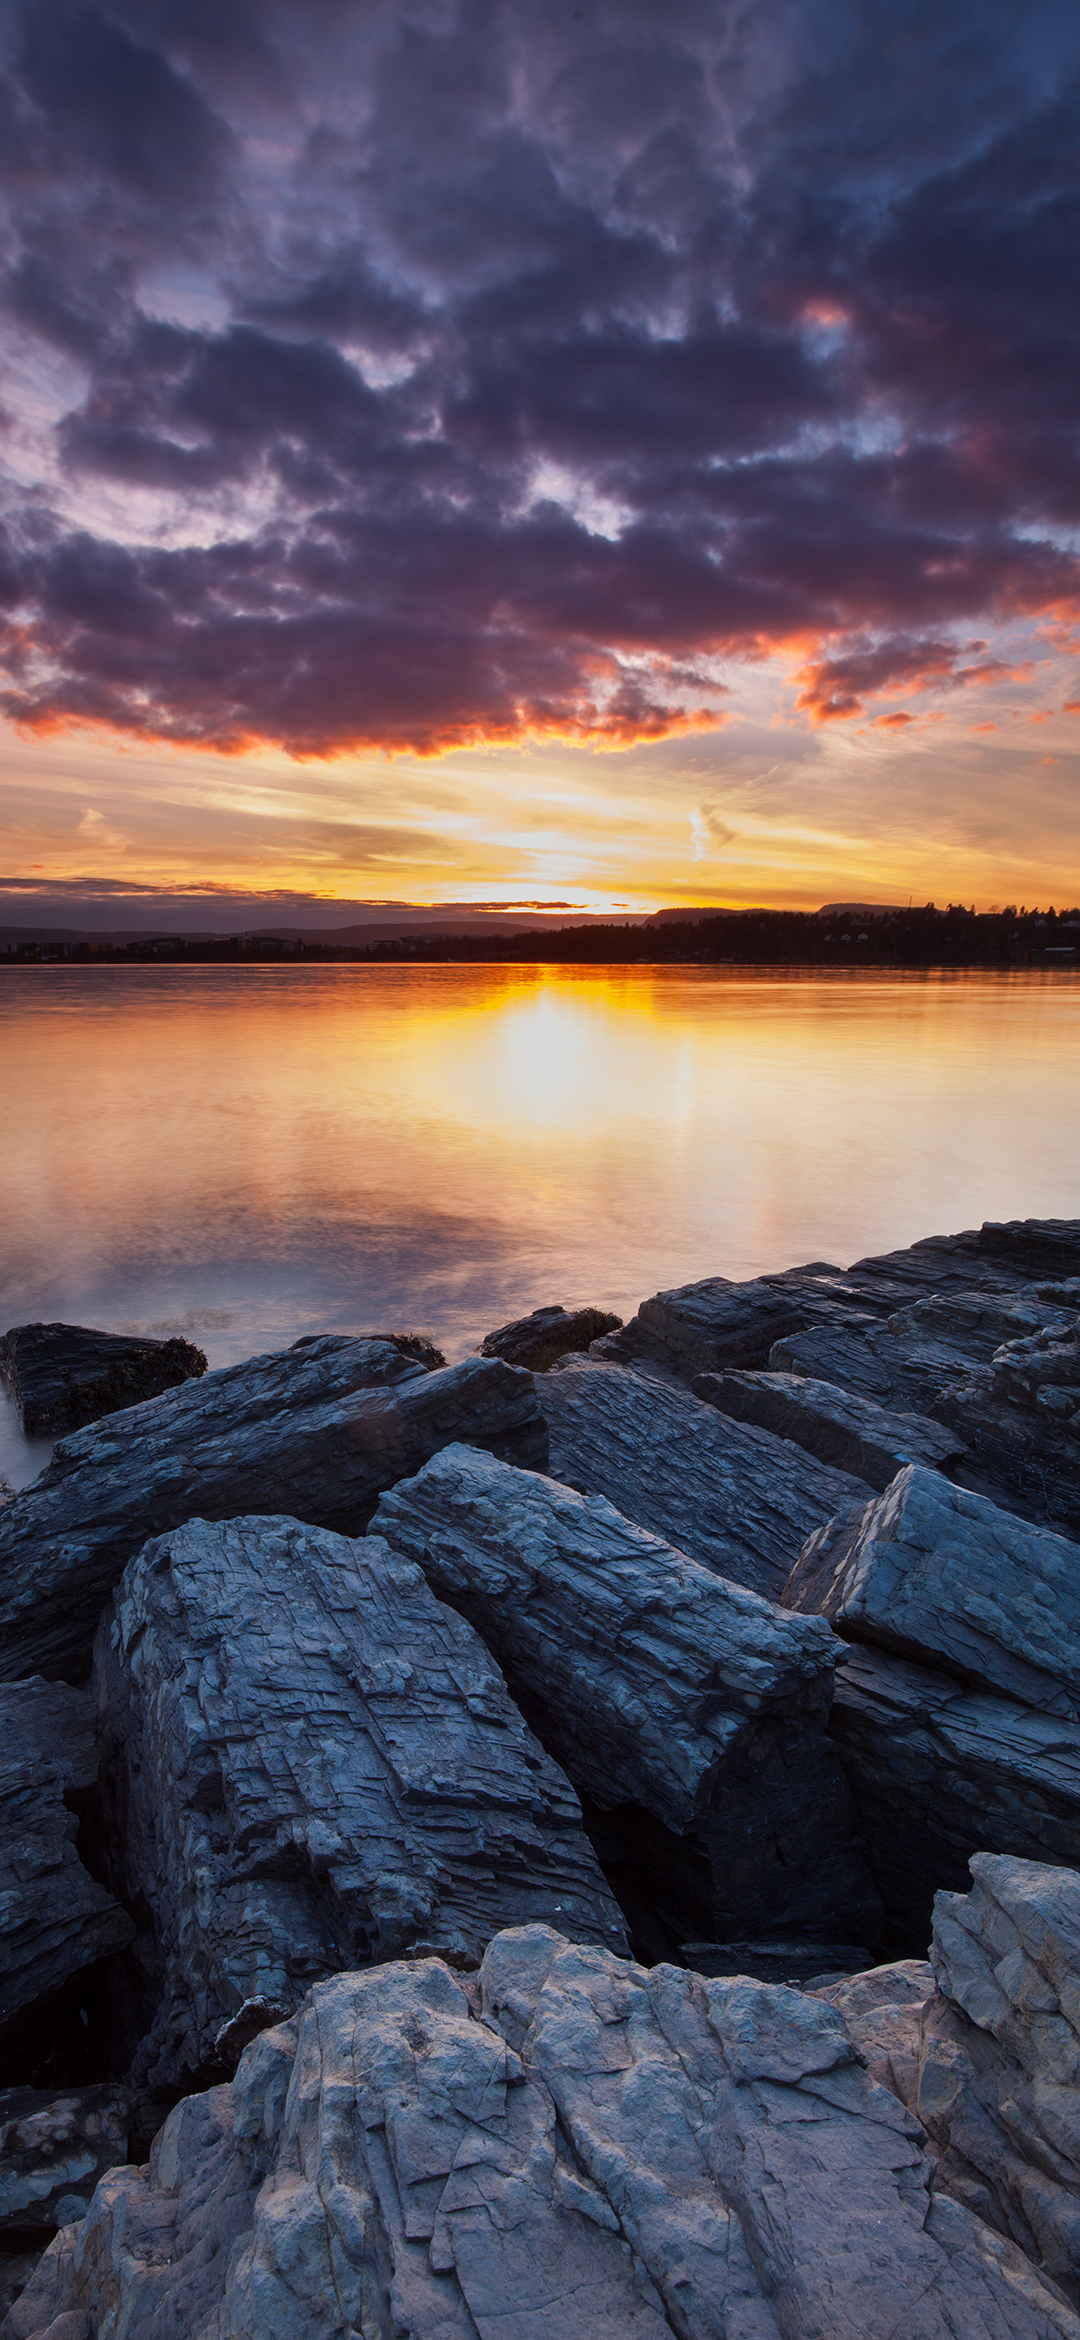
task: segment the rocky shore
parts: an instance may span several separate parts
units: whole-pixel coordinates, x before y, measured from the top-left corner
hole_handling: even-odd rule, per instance
[[[323,1336],[215,1373],[197,1350],[61,1326],[13,1327],[0,1342],[0,1369],[30,1424],[66,1428],[44,1473],[0,1505],[0,2340],[834,2340],[1080,2339],[1080,1224],[1027,1220],[934,1238],[845,1269],[820,1261],[739,1284],[715,1277],[648,1299],[631,1322],[551,1305],[496,1331],[461,1365],[416,1338]]]

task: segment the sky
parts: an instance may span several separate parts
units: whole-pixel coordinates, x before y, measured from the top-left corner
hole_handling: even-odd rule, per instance
[[[1072,903],[1080,893],[1080,350],[1080,13],[1072,0],[861,0],[164,0],[0,0],[0,918],[108,900],[561,901],[596,911],[716,902],[812,907],[828,899]]]

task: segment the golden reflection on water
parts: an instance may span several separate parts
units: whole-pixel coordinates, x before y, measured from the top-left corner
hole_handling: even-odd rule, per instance
[[[0,1164],[4,1325],[38,1317],[193,1329],[216,1363],[321,1327],[422,1326],[457,1356],[506,1316],[555,1299],[596,1301],[628,1314],[647,1291],[713,1272],[740,1277],[813,1258],[838,1260],[998,1216],[1075,1213],[1080,978],[1069,974],[833,977],[720,968],[326,967],[0,970],[0,1031],[7,1112]]]

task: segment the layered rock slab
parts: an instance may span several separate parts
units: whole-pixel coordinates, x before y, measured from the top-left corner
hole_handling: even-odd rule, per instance
[[[839,1672],[829,1728],[854,1797],[862,1840],[891,1925],[912,1951],[921,1953],[930,1939],[934,1888],[965,1889],[970,1857],[981,1849],[1054,1864],[1080,1866],[1080,1737],[1073,1723],[993,1695],[965,1690],[955,1677],[859,1645]]]
[[[10,1391],[24,1431],[31,1436],[56,1436],[180,1385],[207,1372],[205,1352],[181,1338],[159,1339],[121,1335],[60,1323],[36,1323],[9,1329],[0,1339],[0,1378]]]
[[[545,1377],[540,1399],[550,1432],[550,1474],[584,1493],[606,1496],[620,1510],[717,1573],[776,1601],[809,1535],[868,1490],[868,1482],[813,1461],[792,1444],[762,1429],[737,1423],[677,1385],[648,1374],[591,1358],[567,1360]]]
[[[124,1893],[152,1913],[160,1968],[161,2008],[136,2065],[153,2088],[233,2063],[250,2032],[294,2009],[313,1977],[404,1952],[436,1951],[475,1967],[489,1938],[508,1923],[554,1918],[583,1939],[623,1946],[622,1920],[589,1848],[574,1790],[516,1713],[499,1670],[470,1626],[434,1598],[418,1568],[375,1539],[357,1543],[285,1518],[254,1517],[226,1523],[194,1522],[150,1543],[127,1569],[96,1647],[95,1679],[104,1757],[105,1833],[121,1850]]]
[[[914,1460],[939,1470],[958,1460],[965,1450],[961,1437],[928,1417],[910,1413],[893,1413],[836,1385],[784,1372],[731,1372],[696,1375],[691,1384],[694,1395],[729,1418],[754,1425],[796,1445],[820,1461],[884,1492],[900,1469]]]
[[[127,1561],[148,1538],[188,1519],[284,1512],[349,1534],[361,1531],[380,1492],[451,1440],[473,1439],[524,1464],[546,1460],[546,1432],[530,1376],[498,1360],[473,1359],[439,1371],[426,1370],[427,1344],[392,1339],[325,1336],[212,1374],[62,1440],[42,1477],[0,1510],[0,1679],[36,1673],[77,1682],[86,1679],[100,1611]]]
[[[42,2091],[24,2087],[0,2091],[0,2249],[36,2231],[45,2242],[58,2228],[84,2216],[100,2176],[127,2159],[131,2108],[123,2090],[109,2084],[58,2091]]]
[[[746,2340],[1077,2340],[1078,2319],[1015,2247],[956,2204],[931,2195],[918,2125],[861,2067],[837,2010],[787,1989],[635,1967],[536,1927],[501,1934],[488,1950],[475,1994],[434,1959],[341,1977],[318,1987],[296,2019],[262,2035],[247,2052],[232,2086],[178,2105],[143,2170],[117,2170],[100,2185],[86,2221],[57,2237],[4,2326],[4,2340],[104,2340],[112,2333],[234,2340],[343,2340],[359,2332],[437,2340]]]
[[[501,1663],[514,1695],[544,1743],[599,1812],[616,1816],[675,1938],[737,1939],[772,1930],[874,1940],[879,1909],[855,1838],[849,1793],[825,1729],[840,1646],[822,1620],[798,1618],[718,1575],[615,1510],[609,1502],[456,1446],[382,1498],[370,1531],[419,1564],[435,1591],[468,1618]]]
[[[840,2010],[871,2073],[889,2086],[926,2127],[937,2185],[1010,2239],[1080,2304],[1080,2116],[1076,2107],[1080,2064],[1080,1876],[1075,1871],[980,1853],[972,1859],[970,1892],[937,1894],[929,1965],[887,1969],[830,1988],[822,1995]]]
[[[88,1873],[77,1853],[78,1818],[64,1800],[89,1790],[97,1776],[93,1705],[87,1693],[33,1679],[0,1687],[0,2078],[23,2072],[62,2016],[95,1981],[107,1961],[134,1938],[135,1925],[114,1897]]]
[[[785,1606],[827,1616],[839,1634],[953,1673],[962,1683],[1072,1721],[1080,1720],[1080,1570],[1075,1543],[1043,1527],[1014,1517],[980,1495],[952,1485],[935,1472],[913,1464],[901,1471],[887,1492],[860,1512],[840,1517],[808,1542],[784,1591]]]

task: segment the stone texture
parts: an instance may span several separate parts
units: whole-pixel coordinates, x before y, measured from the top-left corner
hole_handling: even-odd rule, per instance
[[[660,1292],[642,1303],[634,1319],[606,1345],[605,1354],[629,1358],[654,1352],[666,1357],[677,1371],[687,1376],[692,1372],[766,1364],[771,1346],[786,1333],[800,1329],[807,1320],[799,1295],[786,1288],[774,1289],[761,1280],[738,1283],[720,1276]]]
[[[324,1336],[216,1373],[62,1440],[42,1477],[0,1511],[0,1679],[39,1672],[50,1678],[85,1680],[100,1610],[128,1560],[147,1538],[192,1517],[225,1518],[252,1512],[285,1512],[350,1534],[361,1531],[380,1491],[450,1440],[472,1438],[524,1463],[544,1463],[547,1437],[531,1377],[497,1360],[471,1359],[442,1371],[426,1372],[427,1343]]]
[[[593,1341],[607,1336],[621,1327],[622,1319],[617,1315],[590,1306],[569,1311],[560,1304],[536,1309],[528,1316],[514,1321],[487,1335],[480,1345],[479,1353],[484,1356],[495,1356],[533,1371],[545,1371],[567,1353],[585,1352]]]
[[[954,2202],[927,2192],[930,2170],[912,2116],[860,2066],[838,2011],[819,2000],[744,1980],[708,1981],[664,1966],[649,1973],[538,1927],[501,1934],[486,1955],[476,1996],[436,1960],[340,1977],[316,1989],[300,2015],[251,2046],[230,2089],[185,2101],[170,2115],[146,2170],[117,2170],[100,2185],[87,2220],[59,2235],[4,2325],[4,2340],[224,2340],[390,2340],[782,2340],[1077,2340],[1080,2321],[1016,2248]]]
[[[35,2231],[46,2241],[60,2227],[84,2216],[100,2176],[128,2158],[129,2104],[123,2089],[102,2085],[54,2093],[24,2087],[0,2091],[0,2238],[20,2238]]]
[[[498,1669],[469,1625],[434,1599],[418,1569],[374,1539],[358,1543],[287,1519],[256,1517],[214,1524],[196,1521],[148,1544],[126,1571],[94,1655],[106,1784],[105,1836],[122,1847],[125,1897],[152,1912],[160,1970],[161,2008],[136,2061],[136,2076],[157,2088],[231,2067],[250,2032],[294,2009],[313,1977],[405,1952],[436,1951],[475,1967],[488,1939],[505,1924],[553,1918],[584,1939],[623,1945],[622,1921],[593,1858],[573,1790],[516,1713]]]
[[[621,1511],[716,1572],[776,1601],[807,1537],[869,1489],[868,1483],[809,1460],[801,1450],[761,1429],[740,1425],[688,1393],[683,1385],[591,1358],[566,1362],[546,1377],[540,1398],[550,1431],[550,1473],[581,1492],[606,1496]]]
[[[1080,1218],[1067,1219],[985,1222],[980,1232],[980,1248],[998,1262],[1021,1267],[1025,1273],[1052,1273],[1070,1276],[1080,1275]]]
[[[1080,1878],[1075,1871],[980,1853],[970,1863],[974,1883],[969,1893],[938,1893],[929,1966],[885,1969],[827,1989],[821,1995],[840,2011],[872,2075],[887,2084],[924,2125],[935,2164],[934,2184],[1016,2244],[1078,2304],[1080,2295]]]
[[[837,1520],[810,1540],[784,1591],[785,1606],[827,1616],[840,1634],[951,1672],[969,1687],[991,1691],[1047,1714],[1080,1721],[1080,1571],[1075,1543],[1040,1526],[1016,1519],[979,1495],[953,1486],[937,1473],[912,1464],[901,1471],[889,1490],[862,1511]]]
[[[808,1991],[832,1978],[864,1971],[868,1964],[865,1946],[823,1943],[819,1940],[800,1940],[791,1937],[771,1936],[764,1940],[722,1943],[692,1942],[681,1945],[687,1967],[695,1972],[712,1977],[744,1976],[771,1984],[784,1984]]]
[[[1050,1307],[1064,1303],[1060,1315],[1043,1322],[1036,1331],[1002,1342],[988,1366],[955,1389],[941,1406],[942,1416],[954,1424],[989,1481],[1036,1512],[1060,1524],[1075,1537],[1080,1537],[1080,1314],[1080,1279],[1041,1288],[1040,1298]]]
[[[916,1411],[937,1419],[967,1382],[984,1368],[1004,1341],[1036,1333],[1059,1309],[1040,1300],[1034,1287],[1027,1286],[1004,1293],[992,1288],[929,1295],[877,1322],[867,1316],[810,1325],[808,1329],[778,1340],[769,1356],[770,1369],[827,1380],[869,1401],[898,1412]]]
[[[941,1470],[961,1456],[965,1448],[957,1435],[927,1417],[909,1413],[894,1414],[831,1383],[782,1372],[732,1372],[694,1376],[692,1393],[727,1417],[759,1427],[793,1443],[819,1461],[847,1473],[883,1492],[904,1464],[915,1461]]]
[[[893,1928],[912,1952],[923,1953],[930,1937],[933,1889],[965,1889],[969,1857],[980,1849],[1056,1864],[1080,1865],[1080,1742],[1075,1725],[998,1697],[964,1690],[955,1678],[861,1646],[838,1672],[830,1729],[851,1788],[872,1872]]]
[[[208,1359],[200,1349],[180,1338],[164,1340],[115,1334],[61,1323],[35,1323],[11,1329],[0,1338],[0,1378],[9,1388],[25,1433],[35,1436],[56,1436],[175,1387],[206,1372]]]
[[[611,1504],[457,1446],[383,1497],[371,1529],[421,1566],[435,1591],[466,1615],[502,1664],[513,1693],[543,1742],[601,1813],[614,1813],[634,1842],[639,1867],[678,1938],[732,1939],[775,1930],[876,1938],[878,1910],[853,1833],[850,1800],[825,1730],[839,1645],[821,1621],[795,1617],[707,1569],[616,1511]]]
[[[124,1909],[87,1873],[76,1851],[77,1819],[63,1799],[89,1788],[97,1772],[92,1703],[86,1693],[35,1679],[0,1687],[0,2078],[20,2076],[36,2047],[67,2008],[93,1983],[105,1961],[132,1939],[135,1929]]]

